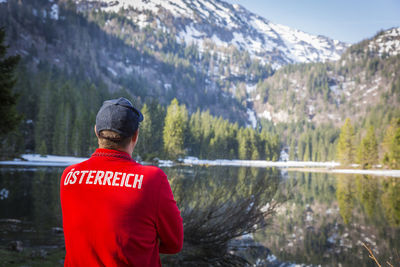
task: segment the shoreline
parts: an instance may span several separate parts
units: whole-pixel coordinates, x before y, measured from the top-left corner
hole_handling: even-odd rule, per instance
[[[334,169],[328,168],[309,168],[305,167],[303,168],[288,168],[285,170],[290,171],[308,172],[319,173],[327,173],[346,174],[350,174],[371,175],[376,176],[395,177],[400,178],[400,170],[396,170],[376,169],[350,169],[332,168]]]
[[[287,171],[315,172],[324,173],[353,174],[369,175],[393,177],[400,177],[400,170],[372,169],[367,170],[361,169],[341,169],[339,163],[333,161],[329,162],[320,162],[282,161],[247,160],[240,160],[234,159],[230,160],[226,159],[206,160],[200,159],[193,157],[186,157],[177,163],[170,160],[159,160],[158,167],[189,166],[197,165],[204,166],[224,166],[247,167],[256,167],[261,168],[276,167],[281,168]],[[82,157],[60,156],[50,155],[42,156],[38,154],[23,154],[21,157],[13,160],[5,161],[0,161],[0,166],[27,166],[50,167],[64,167],[81,162],[88,159]],[[142,162],[143,164],[147,164],[147,162]]]

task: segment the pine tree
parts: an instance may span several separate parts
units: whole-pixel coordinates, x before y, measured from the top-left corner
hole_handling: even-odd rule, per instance
[[[248,159],[249,157],[251,147],[250,149],[250,147],[249,136],[245,133],[247,133],[245,129],[244,130],[243,128],[239,130],[237,138],[238,140],[238,153],[239,159]]]
[[[195,156],[199,156],[200,154],[201,145],[201,141],[203,137],[201,123],[201,114],[199,109],[197,109],[197,111],[191,115],[189,123],[189,134],[190,132],[189,142],[191,150],[191,155]]]
[[[311,159],[311,151],[310,147],[311,145],[309,140],[307,140],[305,147],[305,149],[303,161],[310,161]]]
[[[152,141],[152,121],[153,119],[149,111],[147,104],[144,104],[143,109],[142,107],[141,111],[144,117],[144,119],[140,126],[140,131],[139,135],[140,135],[136,148],[136,152],[143,158],[146,159],[148,155],[152,152],[153,152]]]
[[[162,153],[163,151],[163,131],[166,113],[165,108],[155,101],[152,101],[149,105],[149,111],[151,115],[152,119],[151,129],[152,135],[151,143],[152,145],[152,149],[151,151],[157,155],[158,158]]]
[[[343,164],[347,165],[353,163],[354,163],[355,156],[354,135],[354,129],[349,118],[347,118],[344,125],[342,126],[341,130],[337,147],[337,152],[336,156],[338,161]]]
[[[392,168],[399,169],[400,167],[400,127],[398,128],[397,128],[394,136],[392,142],[392,147],[390,151],[390,164]]]
[[[373,126],[370,126],[366,135],[362,140],[358,150],[358,161],[362,168],[370,168],[375,164],[378,162],[378,146]]]
[[[289,160],[295,160],[297,159],[296,146],[296,139],[294,138],[293,138],[291,143],[290,141],[289,156]]]
[[[54,111],[52,103],[53,98],[52,95],[52,90],[47,82],[42,82],[42,93],[39,100],[39,109],[35,126],[35,150],[44,156],[44,154],[53,153],[52,149],[54,126]]]
[[[400,168],[400,141],[399,137],[400,133],[400,119],[393,119],[390,124],[387,128],[385,132],[385,136],[382,144],[383,148],[384,155],[383,162],[385,164],[392,168]]]
[[[20,56],[12,56],[6,57],[7,47],[4,43],[5,39],[5,30],[0,27],[0,104],[0,135],[4,135],[9,132],[15,129],[21,120],[21,116],[16,112],[17,95],[12,92],[12,88],[13,88],[16,82],[16,78],[14,76],[14,72],[17,65],[20,59]]]
[[[184,145],[186,131],[188,120],[188,113],[186,107],[183,105],[179,105],[178,101],[175,97],[171,102],[167,109],[167,113],[165,119],[165,125],[163,131],[164,150],[168,158],[176,159],[185,154]]]

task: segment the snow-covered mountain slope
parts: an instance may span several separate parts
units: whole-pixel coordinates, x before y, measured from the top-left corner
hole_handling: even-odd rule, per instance
[[[389,56],[395,56],[400,54],[400,27],[396,28],[393,28],[389,30],[383,32],[371,40],[368,45],[368,49],[373,52],[378,53],[380,57],[381,56],[385,54]]]
[[[170,30],[166,22],[173,20],[177,39],[184,41],[188,44],[197,43],[201,49],[205,41],[211,41],[217,45],[225,47],[232,45],[249,52],[253,56],[276,67],[291,63],[335,60],[339,59],[342,52],[349,46],[345,43],[322,36],[316,36],[282,25],[273,23],[247,10],[239,5],[234,5],[218,0],[175,0],[171,1],[159,0],[78,0],[77,4],[83,9],[88,8],[96,8],[111,12],[116,12],[134,10],[141,12],[141,15],[129,18],[136,24],[142,27],[156,23],[158,28]]]

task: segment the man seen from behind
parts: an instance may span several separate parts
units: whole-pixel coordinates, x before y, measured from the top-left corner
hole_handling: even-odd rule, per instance
[[[139,133],[139,124],[143,119],[143,115],[125,97],[104,102],[96,117],[95,133],[98,139],[99,146],[89,159],[81,163],[70,166],[64,170],[61,180],[60,190],[66,253],[64,266],[161,266],[159,253],[174,254],[181,250],[183,243],[183,231],[182,220],[165,173],[157,167],[151,166],[144,166],[135,162],[131,156],[137,142]]]

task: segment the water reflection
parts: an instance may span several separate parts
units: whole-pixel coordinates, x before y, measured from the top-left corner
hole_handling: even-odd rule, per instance
[[[0,230],[2,234],[0,239],[1,245],[6,245],[12,241],[21,240],[25,247],[62,245],[62,236],[53,233],[57,227],[61,227],[62,221],[59,194],[59,178],[63,169],[55,168],[35,168],[31,169],[15,168],[0,168],[0,190],[5,190],[8,192],[7,196],[0,201]]]
[[[184,220],[185,242],[183,251],[176,256],[165,256],[162,260],[164,264],[176,266],[191,265],[199,266],[204,265],[244,265],[250,258],[242,251],[235,250],[235,245],[230,242],[234,238],[252,232],[268,224],[275,206],[273,199],[276,194],[280,180],[280,171],[273,169],[222,167],[177,167],[166,169],[176,199]],[[62,227],[62,222],[59,195],[59,182],[63,168],[34,168],[30,169],[1,167],[0,172],[0,188],[3,197],[0,201],[0,249],[4,250],[17,240],[21,242],[25,254],[14,252],[7,252],[11,260],[0,259],[0,265],[6,265],[17,258],[21,264],[31,264],[32,255],[43,255],[43,249],[47,249],[44,253],[46,259],[50,261],[50,266],[61,265],[64,254],[63,236],[58,227]],[[56,257],[49,257],[49,249],[57,250]],[[261,257],[266,258],[264,251]]]
[[[240,253],[235,253],[234,248],[229,242],[234,238],[253,232],[257,229],[265,226],[271,218],[277,201],[272,199],[276,196],[281,173],[275,169],[242,168],[222,167],[196,167],[194,168],[176,168],[167,170],[168,176],[172,177],[171,184],[183,218],[185,239],[183,252],[175,256],[164,257],[163,262],[174,266],[191,265],[225,265],[229,266],[245,264],[248,257],[239,257]]]
[[[270,250],[282,262],[335,266],[375,266],[360,242],[368,243],[381,263],[388,261],[395,266],[400,262],[400,179],[357,175],[347,175],[289,172],[285,179],[281,179],[280,170],[274,169],[223,167],[176,167],[165,169],[184,219],[185,240],[184,249],[180,254],[173,256],[163,256],[163,263],[168,266],[200,265],[244,265],[246,261],[259,266],[270,264],[266,259]],[[35,251],[54,249],[58,250],[58,254],[47,253],[45,260],[50,261],[49,266],[60,265],[64,255],[62,232],[57,228],[62,226],[59,198],[59,180],[63,168],[35,168],[29,169],[0,167],[0,253],[13,241],[22,241],[25,254],[14,252],[12,260],[18,258],[21,265],[35,266],[31,261]],[[252,236],[265,247],[257,247],[252,250],[244,249],[243,239],[238,243],[236,237],[253,232],[258,229]],[[3,258],[1,254],[0,266],[7,266]],[[272,209],[278,201],[276,212],[271,216]]]
[[[400,248],[400,229],[399,225],[400,215],[400,180],[396,178],[391,178],[356,175],[341,175],[310,173],[289,172],[289,176],[281,186],[280,191],[287,191],[290,195],[289,200],[280,207],[274,219],[274,227],[268,228],[257,235],[257,239],[270,249],[282,260],[300,263],[329,265],[334,266],[341,264],[345,266],[374,266],[373,261],[369,259],[367,251],[361,246],[361,242],[367,243],[373,250],[376,256],[384,262],[388,261],[395,265],[400,261],[398,252]]]
[[[361,211],[366,215],[366,219],[368,219],[368,223],[378,225],[387,223],[394,227],[400,226],[400,184],[397,178],[388,178],[378,179],[375,177],[363,175],[353,177],[349,176],[339,176],[337,180],[337,197],[342,217],[345,223],[347,223],[351,221],[353,215],[359,213],[357,210],[353,211],[357,202],[358,204],[359,202]]]

